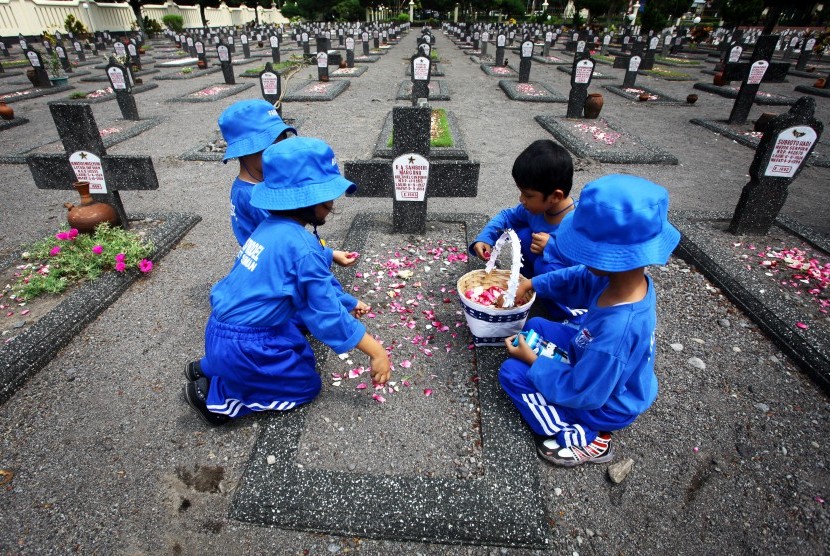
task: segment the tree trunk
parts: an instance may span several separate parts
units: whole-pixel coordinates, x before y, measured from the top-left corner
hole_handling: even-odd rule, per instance
[[[769,8],[765,25],[762,34],[772,34],[777,24],[782,12],[783,6],[779,4],[772,4]]]

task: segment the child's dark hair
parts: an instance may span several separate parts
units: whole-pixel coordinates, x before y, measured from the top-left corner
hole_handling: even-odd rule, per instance
[[[569,195],[573,181],[573,161],[568,151],[564,148],[551,140],[537,140],[530,144],[516,159],[512,168],[512,176],[517,186],[522,189],[527,189],[540,192],[546,197],[557,190],[561,190],[565,196]]]

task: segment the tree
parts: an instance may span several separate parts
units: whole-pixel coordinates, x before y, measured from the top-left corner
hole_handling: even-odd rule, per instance
[[[734,28],[740,25],[752,23],[758,20],[763,9],[763,0],[721,0],[717,5],[718,12],[726,27]]]
[[[686,0],[650,0],[645,3],[640,23],[643,31],[648,31],[652,30],[659,31],[670,25],[669,18],[676,18],[682,16],[687,10],[690,3]]]

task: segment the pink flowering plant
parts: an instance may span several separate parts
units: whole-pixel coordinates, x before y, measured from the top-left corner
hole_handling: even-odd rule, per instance
[[[22,263],[15,267],[14,282],[6,286],[0,296],[19,302],[29,301],[43,294],[59,294],[69,287],[81,282],[98,278],[103,273],[110,270],[123,272],[129,269],[137,269],[143,273],[151,272],[153,265],[147,258],[154,247],[138,234],[104,223],[98,226],[93,234],[80,234],[77,229],[62,229],[54,235],[39,241],[21,254]]]

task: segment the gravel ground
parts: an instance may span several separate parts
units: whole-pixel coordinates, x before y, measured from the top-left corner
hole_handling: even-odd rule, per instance
[[[227,193],[234,174],[233,164],[181,161],[176,157],[213,136],[219,112],[238,98],[255,98],[256,88],[214,103],[170,104],[166,100],[221,81],[216,74],[185,81],[158,81],[160,87],[136,97],[141,117],[164,116],[162,125],[109,149],[110,154],[152,154],[161,186],[157,192],[128,192],[121,196],[129,212],[155,212],[171,208],[200,214],[204,219],[147,277],[136,284],[0,409],[0,468],[16,473],[0,496],[0,552],[7,554],[166,554],[237,553],[320,554],[356,552],[368,554],[524,554],[532,551],[491,547],[462,547],[351,538],[264,528],[228,520],[228,507],[265,416],[250,417],[221,430],[206,429],[180,398],[182,364],[200,355],[209,287],[227,272],[236,249],[227,222]],[[662,391],[654,407],[616,438],[619,462],[632,458],[633,470],[620,485],[608,481],[606,464],[564,471],[539,463],[551,526],[553,553],[773,553],[824,554],[830,544],[830,516],[824,499],[830,498],[827,397],[693,268],[674,258],[667,267],[652,270],[659,297],[657,369]],[[725,119],[732,104],[729,100],[702,92],[695,107],[650,106],[606,94],[604,113],[680,158],[680,166],[602,164],[577,160],[576,192],[589,180],[613,172],[637,173],[669,188],[674,210],[732,210],[747,179],[752,150],[688,123],[690,117]],[[472,199],[441,199],[440,211],[492,213],[517,201],[509,171],[514,157],[532,140],[549,137],[533,116],[564,113],[564,105],[510,102],[491,78],[440,33],[437,42],[452,100],[436,103],[457,115],[471,158],[482,162],[479,197]],[[330,141],[341,161],[369,158],[383,122],[394,100],[416,40],[411,33],[332,103],[287,103],[283,115],[302,119],[301,133]],[[54,230],[64,219],[63,201],[75,200],[70,192],[37,191],[25,165],[3,165],[5,192],[0,209],[0,257]],[[829,234],[825,210],[829,170],[807,167],[792,186],[784,214]],[[32,121],[0,134],[0,149],[11,152],[57,134],[45,103],[58,95],[14,103],[16,113]],[[340,213],[323,230],[333,245],[342,240],[353,216],[363,211],[391,212],[391,200],[349,199],[337,203]],[[566,94],[568,76],[553,67],[535,63],[530,76]],[[692,91],[692,84],[641,77],[638,82],[679,99]],[[428,451],[430,430],[410,430],[410,449]],[[115,101],[92,107],[99,123],[119,116]],[[790,83],[769,85],[768,91],[796,97],[792,87],[811,80],[792,77]],[[817,97],[819,119],[827,121],[828,101]],[[751,116],[783,109],[754,107]],[[77,83],[76,88],[94,90],[94,84]]]

